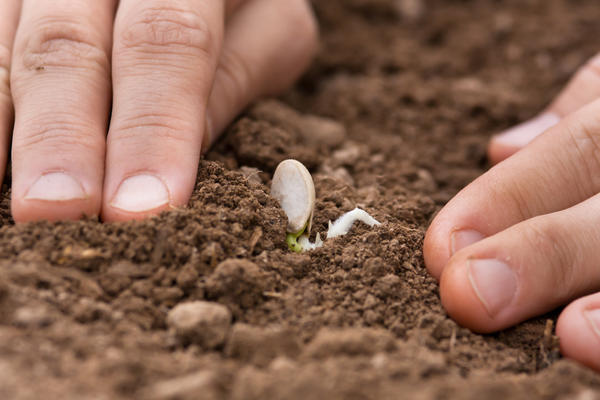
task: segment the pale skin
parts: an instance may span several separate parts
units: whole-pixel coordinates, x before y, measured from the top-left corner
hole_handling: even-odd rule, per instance
[[[498,331],[565,305],[556,326],[562,354],[583,363],[600,372],[600,219],[600,83],[600,57],[596,56],[581,69],[557,98],[536,118],[492,138],[488,150],[489,158],[496,165],[464,189],[444,207],[431,224],[425,237],[424,254],[428,271],[439,280],[442,303],[451,317],[472,330],[485,333]]]
[[[187,203],[194,187],[200,156],[240,111],[259,97],[278,94],[289,87],[307,67],[315,54],[318,43],[317,25],[308,0],[2,0],[0,6],[0,174],[4,174],[9,148],[12,152],[12,213],[15,221],[76,219],[85,216],[100,216],[105,222],[143,218]]]
[[[277,94],[289,87],[308,66],[317,48],[317,27],[307,0],[2,0],[0,12],[0,174],[4,174],[9,148],[12,152],[12,211],[15,221],[77,219],[87,214],[111,222],[142,218],[186,204],[194,187],[199,157],[244,107],[261,96]],[[462,191],[437,215],[426,235],[424,252],[427,268],[440,281],[442,301],[449,314],[461,324],[480,333],[498,331],[568,303],[557,324],[563,354],[600,371],[600,292],[600,275],[597,255],[600,250],[600,97],[600,57],[587,64],[546,112],[532,122],[491,140],[488,155],[497,165]]]

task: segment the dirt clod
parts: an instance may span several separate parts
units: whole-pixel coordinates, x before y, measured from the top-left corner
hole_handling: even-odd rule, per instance
[[[277,357],[287,357],[294,358],[300,353],[300,341],[293,331],[277,326],[272,326],[264,328],[251,326],[246,324],[238,323],[233,326],[227,346],[226,351],[228,355],[263,367],[269,364],[269,362]]]
[[[560,309],[495,334],[479,335],[459,326],[446,315],[439,298],[439,283],[426,272],[422,250],[424,234],[435,213],[466,185],[487,170],[486,147],[490,136],[541,112],[580,66],[599,50],[600,8],[596,0],[313,0],[320,27],[321,47],[312,66],[296,86],[276,99],[258,100],[237,118],[199,164],[197,182],[188,205],[142,221],[105,224],[95,220],[14,224],[10,217],[10,176],[5,181],[0,199],[0,400],[116,399],[307,400],[469,399],[592,399],[600,389],[600,375],[560,356],[555,328]],[[275,166],[287,157],[297,159],[309,168],[317,190],[312,235],[326,233],[327,224],[358,205],[384,224],[373,229],[357,223],[348,235],[326,241],[322,248],[302,254],[289,253],[285,242],[287,217],[268,191]]]
[[[394,350],[395,344],[393,337],[389,332],[381,330],[364,328],[342,329],[321,329],[316,336],[306,349],[305,353],[308,357],[319,358],[324,358],[339,355],[357,356],[360,355],[372,355],[378,352]]]
[[[236,311],[240,308],[248,309],[258,303],[262,298],[262,294],[267,288],[265,277],[257,265],[247,260],[230,259],[224,261],[218,265],[212,275],[207,279],[206,286],[206,291],[209,298],[218,300],[235,307]]]

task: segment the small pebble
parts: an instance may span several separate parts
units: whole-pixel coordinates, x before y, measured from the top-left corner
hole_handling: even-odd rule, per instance
[[[185,345],[190,344],[196,344],[207,349],[213,349],[223,344],[231,325],[231,312],[222,304],[200,301],[195,301],[179,304],[168,313],[167,320],[167,324],[181,343]]]
[[[187,375],[167,380],[157,382],[150,386],[143,392],[144,398],[156,400],[180,398],[197,398],[208,399],[216,398],[218,394],[215,371],[201,370]]]
[[[396,0],[396,7],[400,16],[410,21],[416,21],[422,18],[425,13],[426,9],[425,5],[424,0]]]
[[[45,306],[40,305],[38,306],[24,306],[17,309],[14,314],[13,319],[13,324],[20,327],[35,328],[41,328],[50,325],[54,321],[54,317]]]
[[[332,154],[331,158],[336,165],[342,165],[351,166],[355,165],[361,156],[361,152],[360,148],[357,144],[351,143],[347,143],[344,147],[336,151]]]

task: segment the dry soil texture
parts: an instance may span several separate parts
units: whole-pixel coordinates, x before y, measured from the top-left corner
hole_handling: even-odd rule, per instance
[[[9,213],[9,187],[4,187],[0,218],[0,399],[342,399],[465,399],[596,398],[600,377],[559,356],[553,330],[554,313],[494,335],[475,335],[449,319],[440,304],[437,282],[426,274],[421,250],[424,233],[433,214],[459,190],[486,169],[485,146],[490,134],[534,115],[552,98],[575,70],[600,47],[600,7],[597,0],[320,0],[314,4],[322,29],[322,47],[314,65],[299,84],[282,98],[262,102],[249,109],[231,128],[200,165],[198,184],[189,206],[143,222],[107,225],[94,221],[13,225]],[[302,255],[290,253],[285,247],[285,216],[269,194],[270,177],[277,163],[286,158],[300,159],[312,172],[318,189],[314,231],[325,232],[328,221],[359,205],[384,223],[373,229],[360,225],[347,236],[330,241],[321,249]],[[196,301],[211,302],[187,306],[169,314],[176,305]]]

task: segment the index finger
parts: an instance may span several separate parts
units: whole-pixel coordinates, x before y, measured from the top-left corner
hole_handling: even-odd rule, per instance
[[[112,120],[107,143],[106,173],[104,191],[103,216],[104,220],[119,220],[145,217],[170,207],[186,205],[194,186],[202,141],[206,109],[220,53],[225,21],[225,1],[173,0],[168,2],[157,0],[121,0],[115,24],[113,55],[113,79],[114,91]]]

